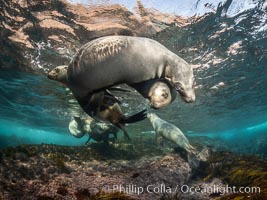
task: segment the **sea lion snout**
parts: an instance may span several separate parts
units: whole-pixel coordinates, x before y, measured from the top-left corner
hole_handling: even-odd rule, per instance
[[[191,103],[195,101],[196,100],[195,89],[195,83],[194,80],[192,84],[190,83],[184,84],[180,82],[175,83],[174,86],[175,90],[179,93],[183,100],[187,103]]]
[[[49,72],[47,76],[49,79],[56,80],[57,76],[57,73],[53,70]]]
[[[183,99],[188,103],[191,103],[195,101],[196,97],[195,99],[195,95],[191,97],[187,97]]]
[[[187,103],[191,103],[195,101],[196,99],[196,97],[194,89],[192,89],[187,91],[183,90],[180,90],[178,91],[180,94],[183,100]]]

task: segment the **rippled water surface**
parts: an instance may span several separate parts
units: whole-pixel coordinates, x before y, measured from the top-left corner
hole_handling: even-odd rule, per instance
[[[228,144],[227,149],[239,151],[235,149],[237,143],[257,148],[261,144],[262,151],[266,151],[267,139],[267,87],[267,47],[266,30],[258,28],[264,14],[258,9],[253,9],[229,18],[219,18],[215,14],[199,22],[182,29],[178,28],[172,28],[154,38],[195,66],[200,65],[195,70],[197,85],[196,94],[198,99],[192,104],[186,104],[179,97],[169,106],[161,110],[155,111],[162,118],[176,125],[191,137],[207,137]],[[14,71],[0,71],[0,143],[1,147],[16,145],[23,143],[52,143],[66,145],[82,145],[87,138],[77,139],[71,136],[68,131],[68,125],[70,118],[69,104],[67,102],[65,86],[50,80],[43,76]],[[135,93],[123,98],[123,108],[125,112],[132,113],[144,108],[147,104],[144,99]],[[151,134],[152,128],[150,123],[146,120],[127,127],[130,133],[144,135]],[[218,35],[218,31],[224,31]],[[228,52],[234,49],[234,53]],[[233,47],[239,44],[238,48]],[[250,151],[253,153],[258,151]]]

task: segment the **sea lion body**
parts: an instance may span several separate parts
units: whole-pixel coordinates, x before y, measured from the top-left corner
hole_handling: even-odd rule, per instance
[[[131,88],[132,87],[140,93],[144,98],[148,99],[152,108],[159,109],[165,107],[176,99],[177,94],[174,88],[170,86],[168,82],[165,80],[157,80],[153,79],[151,80],[150,80],[135,84],[130,84]],[[64,65],[55,68],[50,71],[48,75],[48,78],[58,81],[67,85],[67,72],[68,66]],[[91,96],[91,98],[88,102],[94,107],[101,107],[101,102],[103,102],[104,97],[104,93],[102,92],[98,92]],[[100,115],[107,115],[106,111],[104,113]],[[116,108],[116,110],[120,110],[120,108]],[[117,112],[112,112],[115,113]]]
[[[190,144],[188,140],[185,136],[181,130],[172,124],[165,121],[158,117],[156,114],[152,113],[148,113],[147,116],[147,117],[150,121],[156,133],[157,137],[162,137],[174,143],[188,152],[188,153],[193,154],[195,153],[195,148],[192,146]]]
[[[191,66],[175,54],[159,43],[151,39],[139,37],[125,36],[107,36],[91,41],[86,44],[78,51],[69,65],[67,72],[68,81],[68,85],[71,89],[78,100],[79,101],[85,101],[93,93],[113,86],[118,84],[125,83],[130,85],[153,79],[165,78],[169,82],[171,86],[177,89],[185,101],[192,102],[195,100],[193,73]]]

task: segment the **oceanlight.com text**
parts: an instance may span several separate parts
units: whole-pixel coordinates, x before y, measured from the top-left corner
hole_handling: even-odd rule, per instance
[[[146,187],[140,186],[134,184],[122,185],[119,184],[106,188],[110,191],[117,191],[122,192],[128,194],[134,194],[134,193],[139,195],[143,193],[155,193],[159,194],[170,193],[168,194],[182,193],[186,194],[195,193],[212,194],[214,193],[222,195],[234,193],[235,194],[239,193],[244,194],[242,193],[251,194],[260,193],[261,191],[260,187],[240,187],[224,185],[215,185],[204,187],[206,186],[194,186],[194,187],[186,185],[178,185],[175,187],[171,187],[164,185],[166,184],[154,185],[147,185]]]
[[[221,195],[229,194],[233,193],[235,194],[239,193],[243,194],[244,193],[249,194],[260,193],[260,187],[240,187],[224,185],[215,185],[208,187],[199,187],[201,186],[195,187],[190,187],[187,185],[184,185],[180,186],[180,191],[183,193],[209,193],[207,194],[217,193]]]

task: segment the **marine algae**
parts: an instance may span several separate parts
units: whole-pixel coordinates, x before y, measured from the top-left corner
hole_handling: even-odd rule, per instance
[[[250,156],[238,156],[234,154],[226,152],[214,152],[211,156],[208,162],[202,165],[198,171],[198,177],[207,180],[214,178],[220,178],[226,184],[230,186],[236,186],[237,188],[244,187],[260,187],[260,193],[241,193],[231,194],[221,197],[217,198],[223,200],[233,199],[235,200],[252,199],[256,200],[267,199],[267,160],[262,160],[256,157]]]

